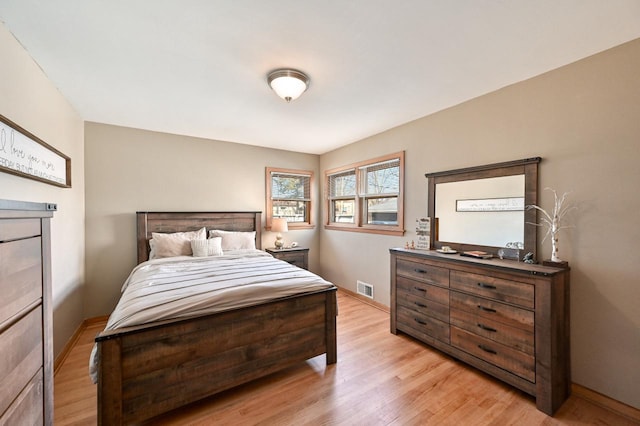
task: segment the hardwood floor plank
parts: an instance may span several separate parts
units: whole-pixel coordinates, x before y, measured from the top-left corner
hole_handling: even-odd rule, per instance
[[[396,336],[389,333],[389,314],[338,291],[338,363],[326,367],[324,355],[250,383],[221,393],[148,422],[154,425],[345,425],[491,425],[515,424],[522,425],[632,425],[637,423],[573,395],[552,418],[537,410],[533,398],[487,375],[401,334]],[[88,361],[94,337],[105,325],[101,323],[91,325],[84,330],[55,375],[55,425],[96,425],[96,388],[88,377]]]

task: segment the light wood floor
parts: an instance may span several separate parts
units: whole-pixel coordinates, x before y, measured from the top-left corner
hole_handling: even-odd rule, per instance
[[[153,425],[255,425],[436,425],[631,425],[636,423],[573,395],[552,419],[536,409],[533,398],[404,335],[394,336],[389,331],[389,315],[339,291],[338,342],[338,364],[326,368],[324,356],[317,357],[297,366],[223,393],[152,421]],[[96,425],[96,391],[88,376],[88,360],[94,337],[105,325],[99,324],[85,330],[55,375],[55,425]]]

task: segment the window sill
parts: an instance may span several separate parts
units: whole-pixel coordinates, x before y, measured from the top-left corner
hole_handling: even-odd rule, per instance
[[[288,223],[288,227],[289,231],[293,230],[308,229],[314,229],[316,225],[305,223],[307,224],[297,224],[293,225],[292,223]],[[265,226],[265,230],[267,231],[271,231],[271,226]]]
[[[328,230],[344,231],[375,234],[387,235],[400,236],[404,236],[405,230],[394,228],[396,229],[391,229],[387,228],[370,226],[362,227],[351,226],[337,225],[325,225],[324,228]]]

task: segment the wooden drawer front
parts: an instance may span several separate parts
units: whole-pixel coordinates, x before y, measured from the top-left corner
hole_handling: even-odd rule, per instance
[[[397,259],[397,275],[413,279],[432,284],[449,287],[449,269],[438,267],[402,259]]]
[[[451,310],[461,310],[492,320],[533,333],[534,329],[534,321],[535,317],[534,312],[520,308],[493,301],[489,299],[478,297],[455,291],[451,291],[450,298]]]
[[[531,382],[535,382],[535,358],[532,356],[472,333],[467,332],[452,325],[451,330],[451,344],[456,347],[477,357],[493,364],[510,372]]]
[[[425,297],[418,296],[408,293],[402,291],[398,291],[397,296],[397,304],[404,307],[427,316],[435,318],[445,322],[449,322],[449,307],[445,305],[423,298]]]
[[[420,339],[424,340],[426,336],[440,340],[448,344],[449,342],[449,324],[424,314],[409,309],[403,306],[397,306],[397,316],[398,328]]]
[[[12,219],[0,220],[0,241],[7,241],[36,236],[41,235],[40,219],[34,219]]]
[[[42,330],[42,319],[41,308],[36,308],[19,321],[0,335],[0,385],[0,413],[4,413],[15,398],[26,386],[43,364]]]
[[[0,418],[0,425],[33,425],[44,424],[43,401],[43,374],[41,368],[27,386],[20,394],[13,403]]]
[[[485,317],[464,311],[455,309],[451,311],[450,323],[462,329],[503,344],[507,346],[524,352],[530,355],[535,355],[534,348],[534,332],[513,327]]]
[[[528,308],[534,308],[534,285],[483,275],[457,271],[451,271],[451,287],[481,296],[511,303]]]
[[[42,297],[41,237],[14,241],[0,244],[0,327],[8,319],[15,315],[27,306]]]
[[[398,293],[403,292],[431,300],[446,306],[449,306],[449,290],[444,288],[435,286],[417,281],[398,276],[396,280],[397,289]]]
[[[302,268],[304,264],[304,257],[305,257],[304,253],[282,253],[277,255],[278,258],[287,262],[295,265]]]

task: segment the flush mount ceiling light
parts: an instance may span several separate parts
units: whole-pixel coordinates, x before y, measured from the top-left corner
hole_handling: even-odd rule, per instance
[[[298,98],[308,88],[310,80],[307,75],[300,71],[292,69],[278,69],[269,73],[267,77],[268,83],[278,96],[289,102]]]

